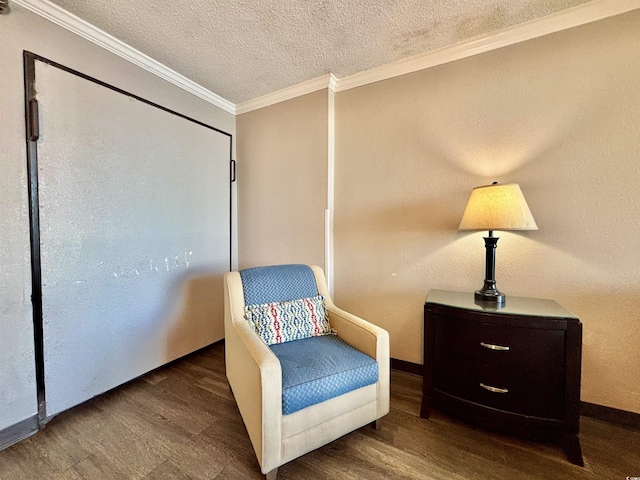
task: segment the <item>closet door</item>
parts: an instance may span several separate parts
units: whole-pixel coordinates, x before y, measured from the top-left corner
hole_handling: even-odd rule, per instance
[[[73,72],[36,59],[35,64],[35,88],[39,109],[40,136],[37,142],[37,172],[40,263],[42,298],[42,342],[47,418],[166,363],[224,338],[222,276],[230,267],[230,135],[166,111]]]

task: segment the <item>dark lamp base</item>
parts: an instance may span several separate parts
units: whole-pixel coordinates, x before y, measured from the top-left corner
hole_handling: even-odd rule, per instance
[[[474,295],[475,301],[480,302],[485,302],[495,304],[502,306],[505,302],[506,296],[502,293],[497,290],[477,290]]]
[[[496,287],[495,274],[495,253],[497,246],[498,237],[494,237],[492,231],[489,231],[489,237],[484,237],[486,252],[486,263],[484,285],[480,290],[475,291],[475,303],[481,302],[491,307],[500,308],[504,306],[505,300],[505,295],[498,291]]]

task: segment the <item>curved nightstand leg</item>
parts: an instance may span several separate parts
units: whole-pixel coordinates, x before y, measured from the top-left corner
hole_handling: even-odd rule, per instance
[[[432,408],[432,401],[431,397],[430,392],[428,393],[423,393],[423,399],[421,404],[420,415],[421,418],[428,419],[430,416]]]
[[[562,435],[560,439],[561,446],[565,452],[566,456],[570,463],[583,467],[584,467],[584,463],[579,439],[577,435]]]

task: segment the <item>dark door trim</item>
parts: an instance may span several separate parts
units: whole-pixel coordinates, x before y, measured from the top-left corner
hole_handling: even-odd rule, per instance
[[[235,171],[235,163],[232,159],[233,135],[222,130],[148,100],[90,76],[28,51],[23,51],[24,86],[25,92],[25,136],[26,140],[29,208],[32,293],[31,297],[33,314],[36,378],[38,409],[38,421],[41,426],[47,422],[44,361],[42,289],[38,179],[38,154],[37,149],[38,129],[35,62],[39,61],[89,81],[196,124],[227,136],[229,140],[229,163],[232,170],[229,180],[229,196],[230,206],[229,235],[230,271],[232,267],[233,261],[232,255],[233,251],[232,184],[236,180]]]

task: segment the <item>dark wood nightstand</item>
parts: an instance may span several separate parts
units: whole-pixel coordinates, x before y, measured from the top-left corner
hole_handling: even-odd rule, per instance
[[[424,351],[423,394],[421,417],[428,418],[432,407],[480,426],[502,432],[532,438],[561,441],[569,462],[582,466],[583,462],[579,440],[579,416],[582,338],[582,325],[577,317],[552,300],[507,297],[504,307],[500,308],[475,303],[473,293],[432,290],[427,297],[424,314]]]

